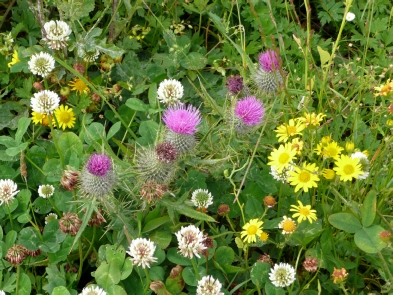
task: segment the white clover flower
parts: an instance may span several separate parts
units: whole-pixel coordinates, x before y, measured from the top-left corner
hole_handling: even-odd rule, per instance
[[[53,185],[40,185],[38,189],[38,193],[40,197],[44,198],[48,198],[52,196],[54,193],[55,189]]]
[[[173,105],[179,102],[181,98],[182,98],[184,93],[184,89],[181,83],[178,81],[174,79],[166,79],[160,83],[157,92],[159,101],[167,105]]]
[[[286,287],[292,284],[295,280],[295,269],[290,265],[286,263],[279,263],[281,264],[276,264],[275,263],[274,268],[272,268],[269,274],[269,278],[274,286],[279,287]]]
[[[81,295],[105,295],[107,294],[104,290],[97,286],[89,286],[84,288],[83,287],[82,293],[78,294]]]
[[[224,293],[220,292],[221,290],[222,284],[220,283],[218,279],[215,279],[211,276],[204,276],[198,283],[196,294],[199,295],[224,295]]]
[[[0,290],[0,295],[6,295],[6,293],[2,290]]]
[[[363,172],[363,174],[359,175],[357,179],[359,180],[363,180],[367,178],[369,175],[369,162],[368,158],[364,153],[360,152],[356,152],[351,154],[351,158],[356,158],[359,160],[359,164],[361,164],[361,168]]]
[[[35,75],[39,75],[45,78],[50,72],[52,72],[55,67],[55,61],[53,57],[49,54],[45,52],[41,52],[33,55],[28,63],[29,67],[29,70]]]
[[[131,260],[133,264],[138,266],[142,266],[142,268],[146,268],[146,267],[150,268],[150,264],[156,262],[158,258],[154,257],[153,256],[155,251],[156,245],[155,247],[154,243],[147,239],[143,238],[137,238],[131,242],[129,250],[129,251],[126,252],[132,257]]]
[[[63,21],[58,20],[54,21],[53,20],[44,24],[44,28],[46,33],[46,37],[42,40],[46,41],[51,48],[57,50],[67,46],[66,40],[67,41],[69,40],[69,36],[72,32],[72,31],[68,25],[68,24]]]
[[[5,180],[0,180],[0,205],[2,205],[4,203],[8,205],[14,198],[14,196],[20,191],[18,190],[17,189],[17,184],[13,181],[9,179]]]
[[[41,114],[48,113],[48,114],[52,113],[55,109],[59,107],[60,98],[55,92],[48,90],[44,90],[34,94],[34,97],[31,98],[31,106],[34,112],[41,113]]]
[[[348,12],[346,16],[346,21],[350,22],[354,20],[355,18],[355,14],[351,12]]]
[[[207,247],[203,243],[205,238],[202,232],[197,227],[193,225],[186,226],[188,227],[183,227],[175,234],[178,240],[179,246],[179,251],[184,257],[193,258],[195,254],[199,259],[200,257],[199,253]]]
[[[58,219],[58,215],[54,213],[49,213],[45,218],[45,224],[49,223],[50,221]]]
[[[86,62],[90,62],[91,63],[95,61],[98,57],[100,53],[100,52],[97,48],[97,50],[90,52],[83,51],[82,59]]]
[[[213,204],[213,197],[209,191],[205,189],[196,189],[192,194],[191,200],[195,207],[196,206],[198,208],[205,208],[205,210],[209,206]]]
[[[288,167],[283,169],[282,172],[278,172],[278,171],[275,166],[271,166],[271,172],[269,172],[273,177],[274,179],[283,183],[287,183],[288,182],[287,180],[290,175],[290,171],[293,171],[294,169],[293,165],[289,165]]]

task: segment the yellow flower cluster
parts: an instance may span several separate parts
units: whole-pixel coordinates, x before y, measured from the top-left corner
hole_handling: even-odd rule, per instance
[[[388,79],[385,84],[382,84],[382,85],[378,87],[374,87],[374,90],[379,91],[374,93],[374,97],[381,96],[386,96],[390,95],[393,91],[393,80],[389,79]]]
[[[36,112],[32,112],[32,118],[31,118],[34,124],[36,125],[40,124],[45,126],[49,126],[50,124],[49,120],[52,120],[52,126],[56,128],[56,121],[57,121],[59,125],[59,127],[63,129],[64,130],[67,128],[72,128],[75,126],[75,122],[76,120],[75,115],[72,109],[67,106],[61,105],[60,107],[54,110],[54,115],[56,119],[52,115],[44,114]]]

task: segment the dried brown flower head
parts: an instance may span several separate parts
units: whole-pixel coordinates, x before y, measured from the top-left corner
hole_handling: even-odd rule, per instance
[[[309,272],[316,272],[318,268],[318,260],[314,257],[309,257],[311,258],[306,258],[303,263],[304,268]]]
[[[79,230],[80,226],[83,222],[79,219],[78,214],[72,212],[64,213],[63,211],[63,217],[59,220],[60,230],[65,233],[69,233],[74,236],[76,235]]]

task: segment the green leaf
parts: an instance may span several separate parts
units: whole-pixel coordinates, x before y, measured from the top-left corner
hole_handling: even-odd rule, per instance
[[[150,221],[143,227],[142,232],[143,233],[148,232],[153,230],[170,221],[170,217],[168,216],[165,216],[161,217],[154,219]]]
[[[94,276],[98,284],[106,290],[107,289],[111,286],[119,283],[121,279],[121,271],[118,264],[110,262],[108,263],[105,261],[100,265],[95,272]]]
[[[18,295],[30,295],[31,293],[31,283],[30,279],[28,275],[22,272],[22,273],[19,274],[18,283],[18,287],[17,285],[18,291]]]
[[[139,133],[141,137],[137,139],[137,142],[143,146],[145,146],[154,145],[157,134],[157,132],[159,128],[158,124],[154,121],[149,120],[151,121],[142,121],[139,127]]]
[[[362,223],[364,227],[369,227],[373,222],[375,218],[376,214],[376,202],[377,197],[376,192],[372,189],[367,195],[365,199],[361,208],[362,219]]]
[[[123,287],[122,287],[118,285],[112,285],[105,291],[107,291],[107,295],[127,295],[127,294]]]
[[[24,228],[20,231],[19,236],[18,243],[22,245],[28,249],[29,250],[36,250],[38,249],[41,242],[40,237],[40,233],[33,227],[26,227],[28,228]]]
[[[86,135],[85,135],[84,139],[87,144],[91,145],[95,142],[101,142],[102,139],[105,138],[105,131],[104,127],[101,123],[95,122],[91,124],[90,124],[86,131]]]
[[[28,118],[21,118],[18,123],[18,127],[17,131],[15,135],[15,140],[18,144],[21,143],[22,138],[26,131],[29,125],[30,125],[31,119],[27,117]]]
[[[185,257],[178,253],[178,249],[176,248],[169,248],[167,254],[167,259],[171,262],[175,264],[186,266],[192,265],[192,263],[190,259]]]
[[[266,295],[285,295],[286,293],[284,289],[279,287],[275,287],[270,281],[267,281],[265,285],[265,289]]]
[[[50,294],[52,294],[53,289],[56,287],[62,286],[66,286],[66,282],[64,269],[61,270],[63,271],[59,271],[59,270],[55,264],[51,264],[45,269],[47,274],[46,278],[48,283],[41,288],[46,291]]]
[[[222,246],[218,248],[217,249],[215,253],[216,262],[222,265],[226,264],[227,265],[231,265],[234,259],[235,255],[235,254],[232,248],[226,246]]]
[[[29,117],[29,112],[27,107],[22,105],[18,102],[12,101],[8,101],[0,105],[0,114],[1,112],[0,121],[0,130],[4,130],[7,128],[9,128],[13,130],[17,128],[18,123],[21,118],[24,118]]]
[[[330,55],[328,51],[323,50],[320,46],[317,46],[317,49],[319,53],[321,62],[321,67],[324,68],[327,64],[330,59]]]
[[[147,112],[149,108],[149,106],[147,105],[139,99],[137,98],[130,98],[125,102],[126,106],[127,106],[133,110],[138,111]]]
[[[165,249],[168,247],[172,239],[172,236],[170,232],[168,231],[163,230],[159,229],[159,230],[154,231],[149,235],[149,239],[159,246],[160,248]]]
[[[124,50],[118,47],[113,44],[106,44],[104,39],[102,41],[97,44],[96,43],[96,48],[102,52],[108,55],[112,58],[116,58],[124,54],[125,52]]]
[[[107,140],[108,140],[114,136],[120,129],[121,125],[121,122],[120,121],[116,123],[112,125],[112,126],[109,130],[107,134]]]
[[[12,147],[16,147],[18,144],[12,137],[8,136],[0,136],[0,144],[6,146],[8,148]],[[1,111],[1,107],[0,109]]]
[[[56,182],[58,183],[60,181],[63,171],[61,164],[59,159],[56,159],[52,158],[43,165],[42,169],[47,176],[46,180],[49,182]]]
[[[106,249],[106,254],[105,254],[107,262],[112,262],[117,264],[120,268],[123,264],[124,260],[126,256],[126,253],[123,247],[123,246],[120,245],[117,249],[115,246],[108,246]]]
[[[152,281],[157,280],[163,281],[165,278],[165,274],[164,269],[160,266],[155,266],[153,267],[152,267],[148,270],[150,278]]]
[[[190,286],[197,286],[198,284],[197,275],[196,275],[193,267],[188,266],[183,269],[182,276],[186,284]],[[205,267],[199,266],[197,268],[198,273],[199,271],[199,276],[202,277],[206,275],[206,271]]]
[[[184,68],[192,70],[197,70],[202,69],[206,66],[207,62],[207,58],[203,55],[201,53],[195,52],[190,52],[192,53],[188,53],[181,61],[181,64]]]
[[[246,204],[244,210],[249,219],[256,218],[258,218],[263,215],[264,210],[262,204],[262,202],[258,200],[254,197],[253,196],[249,196],[247,199]]]
[[[204,213],[196,211],[195,209],[185,205],[181,204],[179,205],[174,205],[174,209],[178,212],[184,215],[192,218],[198,220],[210,222],[216,222],[215,219],[208,215]]]
[[[148,98],[150,107],[154,109],[158,107],[159,107],[157,91],[157,85],[156,83],[152,83],[150,86],[148,93]]]
[[[7,149],[6,152],[6,154],[12,157],[16,156],[17,155],[28,147],[29,143],[30,142],[26,142],[21,144],[16,147],[12,147]]]
[[[15,243],[17,236],[17,232],[13,230],[12,230],[7,233],[5,241],[7,248],[11,248]]]
[[[124,261],[124,263],[121,269],[121,280],[123,280],[127,278],[132,273],[133,267],[133,262],[128,258],[127,257]]]
[[[338,213],[330,215],[328,219],[330,224],[339,229],[349,233],[354,233],[362,229],[362,227],[359,220],[353,215],[349,213]]]
[[[83,145],[80,139],[75,133],[71,132],[66,132],[61,134],[61,135],[58,139],[58,143],[59,149],[63,156],[65,163],[68,163],[71,156],[74,152],[77,155],[82,155],[83,153]]]
[[[269,264],[261,262],[256,262],[252,267],[251,271],[250,273],[252,282],[256,285],[260,287],[260,288],[264,286],[267,281],[269,281],[268,274],[270,270],[271,266]]]
[[[67,288],[63,286],[58,286],[60,287],[55,287],[52,292],[51,295],[70,295],[70,294]]]
[[[48,222],[50,223],[46,224],[43,233],[43,244],[41,245],[41,249],[46,252],[50,253],[54,253],[58,251],[60,248],[62,242],[63,242],[67,235],[61,231],[59,226],[59,222]]]
[[[372,226],[365,228],[362,229],[356,232],[354,238],[355,244],[362,250],[367,253],[368,253],[372,254],[377,253],[386,247],[386,243],[382,241],[381,240],[379,236],[380,233],[384,230],[381,226],[377,225],[372,225]]]

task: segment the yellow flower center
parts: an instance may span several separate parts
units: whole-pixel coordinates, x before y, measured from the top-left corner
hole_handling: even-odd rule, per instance
[[[247,234],[250,235],[255,235],[258,229],[255,225],[251,225],[247,230]]]
[[[289,233],[293,232],[296,228],[296,227],[295,223],[291,220],[287,219],[288,220],[285,220],[282,226],[283,230],[288,233]]]
[[[330,157],[334,157],[337,156],[338,152],[338,150],[336,148],[332,147],[330,148],[329,148],[327,152]]]
[[[290,135],[295,134],[297,130],[296,126],[287,126],[287,131],[288,135]]]
[[[267,240],[269,236],[270,235],[265,232],[261,232],[263,233],[260,235],[260,240],[263,242],[267,241]]]
[[[71,114],[68,112],[61,112],[59,116],[58,121],[59,121],[66,124],[70,122],[71,118]]]
[[[306,183],[310,181],[311,177],[310,173],[307,171],[302,171],[300,172],[298,177],[300,182],[302,182]]]
[[[353,165],[348,164],[344,166],[343,169],[344,173],[347,175],[352,175],[355,171],[355,169]]]
[[[290,157],[288,153],[283,153],[279,156],[278,161],[280,164],[284,164],[288,163],[288,162],[290,158]]]
[[[299,212],[301,215],[306,216],[310,215],[310,210],[308,208],[304,207],[303,207],[301,208],[300,208]]]

